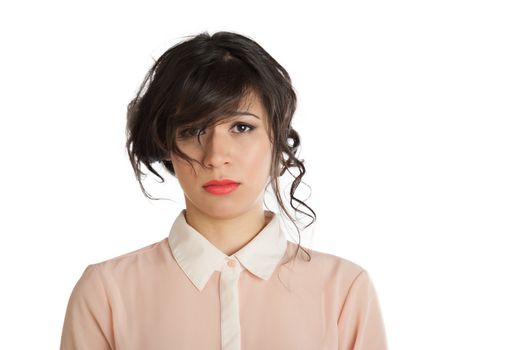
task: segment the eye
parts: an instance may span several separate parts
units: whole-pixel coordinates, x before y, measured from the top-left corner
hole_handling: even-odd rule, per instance
[[[236,123],[233,127],[238,129],[239,130],[243,130],[240,132],[237,133],[247,133],[255,129],[255,127],[249,124],[243,123]]]
[[[198,133],[202,134],[203,132],[201,129],[193,127],[185,129],[184,129],[180,132],[179,133],[179,137],[184,138],[188,137],[192,137],[197,136]]]

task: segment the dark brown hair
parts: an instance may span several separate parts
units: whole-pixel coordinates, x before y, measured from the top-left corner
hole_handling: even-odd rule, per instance
[[[289,75],[285,69],[257,43],[248,37],[232,32],[220,31],[212,35],[203,32],[173,46],[161,55],[147,73],[136,95],[129,103],[126,130],[126,149],[136,177],[145,196],[150,199],[155,199],[146,192],[141,180],[146,174],[141,171],[141,163],[164,182],[163,177],[151,166],[155,162],[161,162],[169,173],[175,176],[174,169],[169,158],[172,153],[189,162],[194,161],[181,151],[175,141],[178,128],[190,125],[203,129],[232,115],[243,98],[252,92],[256,92],[267,112],[267,127],[273,147],[270,182],[280,207],[295,226],[299,237],[299,241],[295,256],[300,248],[306,253],[310,262],[310,255],[301,245],[300,231],[294,220],[285,207],[281,196],[278,178],[288,171],[294,178],[290,190],[290,205],[296,211],[309,216],[312,220],[305,228],[316,221],[316,213],[294,194],[306,171],[303,161],[296,157],[300,143],[299,134],[291,127],[291,121],[296,108],[296,95]],[[298,209],[299,205],[306,207],[313,215]],[[300,170],[296,177],[290,170],[295,167]]]

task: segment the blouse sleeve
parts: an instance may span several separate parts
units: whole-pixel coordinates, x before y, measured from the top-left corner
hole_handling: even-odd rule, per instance
[[[106,292],[98,271],[96,265],[88,265],[80,278],[74,287],[68,303],[63,326],[60,349],[63,350],[81,350],[85,349],[96,350],[112,350],[113,336],[111,324],[111,311]]]
[[[362,270],[352,283],[345,300],[343,306],[338,322],[339,340],[339,350],[387,350],[387,346],[386,335],[382,316],[375,288],[366,270]]]

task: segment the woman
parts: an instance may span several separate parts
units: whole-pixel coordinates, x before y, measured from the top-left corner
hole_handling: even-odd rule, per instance
[[[176,176],[183,190],[186,207],[179,213],[165,239],[127,254],[87,266],[72,292],[67,308],[62,334],[61,349],[229,349],[317,349],[386,349],[386,337],[376,292],[367,271],[357,264],[336,256],[304,248],[286,239],[281,214],[264,209],[264,193],[270,183],[282,212],[294,223],[294,219],[284,206],[279,187],[279,177],[296,166],[300,171],[290,189],[290,204],[295,210],[315,219],[315,211],[293,195],[305,172],[303,161],[296,158],[301,139],[290,123],[296,107],[296,97],[288,73],[259,44],[244,36],[229,32],[218,32],[211,36],[205,32],[173,46],[158,59],[148,73],[137,94],[128,107],[127,150],[142,192],[151,199],[142,184],[141,163],[163,180],[151,165],[160,161],[172,175]],[[298,209],[294,202],[307,208],[314,216]]]

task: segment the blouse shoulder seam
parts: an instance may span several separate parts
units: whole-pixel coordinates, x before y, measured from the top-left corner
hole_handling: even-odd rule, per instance
[[[338,316],[338,322],[339,324],[344,308],[345,310],[345,306],[348,301],[350,293],[355,283],[361,275],[368,272],[363,268],[361,270],[355,277],[351,283],[346,294],[345,298]]]
[[[88,264],[88,265],[86,269],[92,269],[94,276],[95,274],[95,278],[102,288],[104,292],[105,300],[105,304],[106,302],[111,314],[112,307],[111,305],[107,287],[102,277],[100,276],[101,272],[99,269],[100,267],[100,263],[95,263],[91,264]],[[98,325],[99,329],[103,335],[107,345],[109,349],[113,349],[114,348],[110,345],[112,344],[106,333],[101,326],[99,322]]]
[[[93,273],[97,276],[95,277],[100,285],[101,285],[103,290],[109,307],[111,308],[110,302],[109,301],[110,299],[108,293],[108,287],[101,276],[100,265],[102,263],[96,263],[92,264],[89,264],[88,267],[93,269]]]

